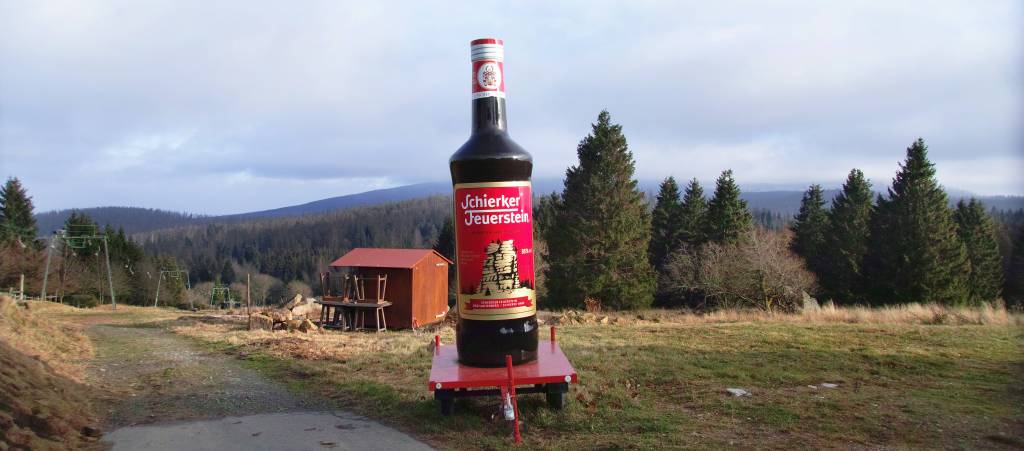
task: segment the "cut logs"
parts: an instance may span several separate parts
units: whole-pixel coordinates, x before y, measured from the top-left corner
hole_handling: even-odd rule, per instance
[[[310,332],[320,330],[310,319],[319,315],[320,307],[313,298],[304,298],[301,294],[297,294],[281,308],[266,311],[252,315],[253,323],[250,330],[269,330],[280,329],[290,331]],[[269,319],[270,327],[265,325]]]
[[[272,318],[264,314],[256,314],[251,315],[251,330],[265,330],[269,331],[273,330],[273,326],[274,322]]]

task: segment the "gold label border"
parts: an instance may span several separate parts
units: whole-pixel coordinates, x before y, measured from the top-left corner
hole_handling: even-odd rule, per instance
[[[499,187],[513,187],[532,186],[532,181],[505,181],[503,182],[479,182],[455,184],[453,187],[453,195],[455,190],[467,188],[476,188]],[[532,189],[531,194],[532,196]]]
[[[456,297],[457,302],[456,307],[460,317],[473,320],[505,320],[522,318],[531,316],[536,314],[537,304],[536,291],[532,290],[530,296],[533,303],[533,306],[524,311],[494,314],[484,314],[468,313],[463,307],[463,297],[471,297],[476,296],[458,293]],[[530,187],[532,197],[532,181],[501,181],[499,182],[484,182],[462,183],[453,185],[453,198],[452,207],[453,219],[456,210],[455,205],[456,200],[455,194],[458,189],[471,188],[504,187]],[[456,270],[456,280],[457,288],[461,286],[458,270]],[[456,258],[458,253],[458,235],[456,232]]]

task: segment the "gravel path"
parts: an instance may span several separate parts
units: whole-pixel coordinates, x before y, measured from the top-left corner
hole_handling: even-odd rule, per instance
[[[177,451],[181,449],[219,451],[236,450],[240,451],[317,450],[333,449],[356,450],[406,450],[429,451],[431,448],[409,437],[367,419],[339,412],[295,412],[289,413],[267,414],[160,425],[138,426],[119,429],[104,438],[113,443],[112,451],[149,450]]]
[[[233,357],[221,353],[201,350],[197,344],[157,326],[145,325],[93,324],[87,330],[98,352],[88,372],[93,384],[106,389],[97,406],[107,419],[105,442],[117,449],[179,450],[186,449],[319,449],[338,447],[342,449],[430,449],[405,434],[367,419],[337,410],[335,406],[296,392],[242,365]],[[371,441],[364,440],[367,435],[375,438]]]

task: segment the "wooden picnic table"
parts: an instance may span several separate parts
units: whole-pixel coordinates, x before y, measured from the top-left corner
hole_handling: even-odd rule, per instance
[[[392,305],[390,301],[372,302],[349,300],[323,300],[317,301],[321,306],[320,323],[322,327],[337,328],[344,330],[367,330],[365,318],[365,313],[373,309],[374,315],[374,328],[377,332],[386,331],[387,325],[384,309]]]

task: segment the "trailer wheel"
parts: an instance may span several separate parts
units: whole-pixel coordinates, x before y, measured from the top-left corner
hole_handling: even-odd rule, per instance
[[[450,390],[445,390],[439,389],[434,393],[435,399],[439,402],[441,416],[449,416],[454,413],[455,401],[454,391]]]
[[[562,410],[564,406],[565,402],[565,393],[558,392],[560,393],[547,393],[546,395],[547,403],[549,407],[555,410]]]
[[[449,416],[454,413],[455,405],[455,398],[448,398],[439,400],[440,406],[440,411],[441,415],[445,416]]]
[[[545,386],[547,405],[554,410],[563,410],[565,403],[565,397],[569,387],[569,383],[550,383]]]

